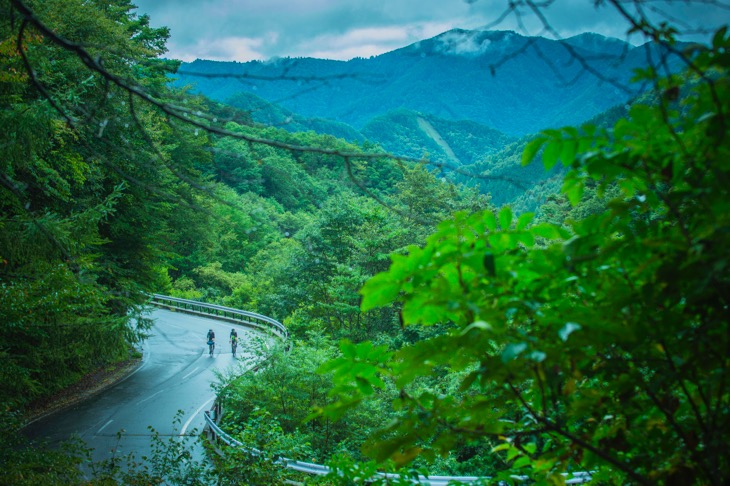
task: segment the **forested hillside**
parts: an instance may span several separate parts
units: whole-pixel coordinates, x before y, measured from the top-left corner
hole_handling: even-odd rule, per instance
[[[4,145],[2,244],[2,328],[4,385],[1,398],[8,403],[24,403],[71,383],[86,372],[127,355],[128,347],[142,339],[147,324],[140,313],[150,291],[172,292],[259,311],[282,319],[298,310],[337,329],[371,325],[358,316],[356,290],[367,277],[382,269],[389,253],[421,239],[437,221],[456,210],[485,208],[487,197],[443,183],[421,166],[400,164],[386,157],[344,159],[324,152],[359,153],[362,149],[334,137],[253,126],[248,114],[167,89],[164,76],[178,64],[155,58],[163,51],[167,31],[149,29],[148,19],[132,17],[127,1],[119,0],[118,8],[106,11],[90,3],[80,10],[90,27],[79,31],[63,22],[72,7],[63,2],[38,4],[35,14],[51,23],[59,40],[30,36],[26,41],[28,60],[35,68],[35,80],[23,69],[23,59],[13,48],[12,24],[4,24],[8,74],[2,79],[3,101],[2,125],[13,141]],[[90,74],[63,41],[118,45],[125,54],[109,58],[100,74]],[[136,100],[128,91],[142,89],[165,103],[186,105],[177,121],[144,99]],[[206,127],[196,128],[185,121],[204,114]],[[229,136],[208,135],[207,125],[225,131]],[[277,147],[316,147],[314,153]],[[105,82],[104,75],[120,81],[121,86]],[[55,368],[55,374],[44,373],[46,365]],[[253,137],[268,143],[251,144]]]
[[[400,109],[375,118],[366,124],[361,131],[366,139],[381,146],[390,153],[413,158],[424,158],[454,167],[472,164],[489,154],[497,151],[510,142],[511,138],[498,131],[477,123],[466,120],[457,121],[441,119],[431,115]]]
[[[493,203],[498,206],[509,204],[519,213],[537,211],[538,215],[543,213],[542,206],[546,200],[559,194],[565,170],[561,165],[556,165],[548,171],[536,164],[524,166],[521,162],[524,150],[537,136],[529,135],[505,145],[497,152],[488,154],[461,168],[464,173],[453,175],[454,180],[476,187],[481,193],[489,194]],[[587,123],[607,130],[628,113],[628,105],[621,105],[612,108],[591,119]],[[647,94],[638,99],[643,102],[651,102],[651,95]]]
[[[75,53],[62,48],[37,31],[19,31],[20,24],[11,22],[12,6],[3,1],[0,27],[2,74],[0,78],[0,125],[3,134],[0,188],[0,283],[0,378],[0,400],[5,407],[16,406],[70,384],[90,370],[128,356],[131,346],[143,337],[147,324],[141,314],[146,292],[153,290],[165,277],[164,239],[181,228],[180,223],[198,209],[188,180],[210,161],[204,138],[191,136],[185,126],[165,123],[163,115],[147,106],[136,106],[133,113],[126,104],[128,97],[88,71]],[[93,55],[104,53],[106,68],[117,77],[133,79],[140,88],[163,94],[167,70],[178,63],[158,59],[169,31],[149,28],[148,18],[130,18],[124,3],[102,12],[95,3],[48,1],[35,4],[37,16],[53,21],[54,33],[70,41],[105,46],[114,54],[92,50]],[[31,75],[24,65],[25,61],[35,67]],[[68,21],[74,15],[80,24]]]
[[[264,100],[253,94],[241,92],[229,99],[226,104],[240,109],[248,113],[255,122],[270,127],[280,128],[293,133],[310,131],[321,134],[329,135],[351,142],[366,142],[378,145],[389,153],[413,159],[427,158],[432,161],[452,166],[469,165],[502,148],[513,139],[498,131],[468,120],[448,120],[403,109],[398,109],[372,119],[359,131],[344,123],[320,118],[307,118]]]
[[[248,113],[255,122],[271,127],[282,128],[290,132],[300,132],[313,131],[320,134],[330,135],[351,142],[363,142],[365,137],[351,126],[341,122],[320,118],[308,118],[284,108],[274,103],[265,100],[249,92],[239,92],[226,100],[226,104],[237,108]]]
[[[305,59],[235,65],[244,77],[231,79],[228,65],[200,61],[175,74],[180,63],[164,59],[168,29],[151,29],[149,17],[136,15],[130,0],[9,0],[0,2],[0,229],[0,484],[209,484],[275,484],[303,478],[278,467],[278,455],[332,464],[337,473],[311,482],[352,485],[380,470],[486,476],[510,482],[519,474],[546,484],[562,484],[574,471],[587,471],[601,484],[724,484],[730,476],[725,443],[730,430],[728,275],[730,114],[728,32],[720,29],[709,46],[674,43],[674,31],[638,16],[631,25],[687,69],[641,70],[630,93],[653,89],[624,107],[629,95],[590,75],[590,67],[607,66],[614,81],[628,82],[628,66],[644,65],[647,51],[588,34],[559,43],[505,32],[453,31],[385,55],[345,63]],[[84,453],[47,452],[27,446],[17,434],[26,405],[76,381],[86,373],[129,357],[149,326],[142,312],[151,291],[257,311],[283,321],[291,332],[291,348],[272,351],[256,373],[223,375],[215,387],[226,404],[222,425],[249,448],[220,451],[214,476],[194,467],[176,438],[155,452],[166,460],[145,459],[128,475],[112,460],[87,480],[76,469]],[[202,69],[217,101],[190,94],[169,78],[188,79],[193,69]],[[381,143],[357,139],[347,126],[323,121],[318,134],[310,116],[352,123]],[[242,94],[227,105],[229,81],[250,83],[262,100]],[[594,117],[588,124],[536,132],[538,128]],[[628,64],[618,68],[602,55],[621,53]],[[464,169],[443,178],[442,160]],[[555,67],[571,86],[546,80]],[[510,106],[509,117],[495,109],[497,100]],[[165,464],[186,466],[184,478]],[[264,124],[302,126],[304,132]],[[459,91],[449,84],[459,72]]]

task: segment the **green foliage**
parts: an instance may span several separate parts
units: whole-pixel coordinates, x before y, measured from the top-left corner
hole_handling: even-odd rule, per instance
[[[728,178],[730,91],[728,87],[728,37],[721,30],[710,48],[694,47],[691,73],[656,80],[662,93],[682,83],[687,92],[679,101],[660,99],[656,105],[638,104],[609,131],[588,126],[544,131],[524,151],[523,162],[528,163],[541,151],[546,170],[560,162],[568,168],[561,193],[575,206],[588,188],[610,196],[605,210],[559,225],[544,222],[530,227],[530,214],[516,219],[510,210],[462,213],[442,223],[423,247],[410,247],[407,255],[394,255],[390,269],[367,282],[363,289],[363,311],[398,302],[405,326],[447,325],[441,333],[398,350],[391,359],[374,361],[373,376],[392,376],[401,393],[394,403],[399,417],[375,436],[371,451],[377,460],[392,459],[398,464],[449,453],[462,441],[491,440],[505,474],[526,474],[539,482],[563,482],[562,473],[583,469],[605,483],[721,484],[730,476],[724,441],[730,431],[730,394],[726,386],[730,322],[726,298],[730,293],[727,246],[730,233]],[[419,380],[442,372],[454,378],[457,388],[441,394],[420,387]],[[338,416],[350,403],[357,403],[365,391],[351,388],[324,415]],[[342,361],[330,364],[343,386],[359,377],[357,369]]]
[[[382,417],[384,402],[373,403],[348,412],[346,422],[315,418],[307,420],[313,408],[329,401],[328,395],[332,389],[332,378],[327,374],[312,373],[336,355],[336,348],[326,336],[310,333],[308,342],[297,342],[290,352],[279,350],[269,357],[257,372],[234,376],[222,383],[219,395],[226,411],[223,421],[228,432],[248,441],[248,446],[263,450],[267,456],[275,458],[281,456],[313,462],[322,462],[338,451],[361,459],[360,448],[368,432],[378,425]],[[279,444],[275,446],[250,442],[253,438],[270,433],[278,433],[289,445]],[[269,429],[258,423],[265,413],[267,423],[274,422],[279,432]]]
[[[533,211],[539,213],[546,202],[551,198],[559,198],[565,169],[562,165],[557,163],[561,155],[556,150],[558,144],[547,144],[552,148],[545,150],[547,135],[560,132],[548,129],[544,134],[524,137],[505,146],[497,152],[486,156],[463,168],[469,173],[480,175],[478,180],[459,174],[453,176],[454,180],[471,185],[476,184],[480,192],[490,195],[492,203],[498,206],[510,204],[516,213]],[[613,126],[615,122],[628,114],[625,105],[620,105],[591,118],[584,127],[596,127],[595,130],[604,130]],[[571,141],[567,146],[564,157],[570,157],[571,150],[578,150],[577,142]],[[547,164],[528,164],[532,160],[544,160]]]
[[[391,486],[402,485],[421,484],[421,476],[428,476],[428,470],[414,468],[397,470],[392,463],[378,463],[374,461],[364,462],[355,462],[347,456],[337,456],[328,464],[332,471],[324,478],[324,484],[345,485],[364,483],[375,485],[387,485]]]
[[[184,411],[180,410],[175,416],[172,436],[162,436],[153,427],[149,426],[151,451],[148,455],[140,456],[133,451],[125,455],[118,455],[115,451],[109,459],[87,465],[91,473],[90,485],[114,485],[118,484],[133,485],[182,485],[201,486],[214,483],[219,477],[207,460],[199,461],[195,459],[194,452],[198,438],[195,430],[182,436],[176,434],[180,427]],[[119,432],[117,438],[121,440],[124,432]]]
[[[108,75],[165,102],[186,106],[187,115],[270,144],[210,138],[151,105],[143,106],[43,31],[13,20],[8,1],[0,7],[0,128],[7,140],[0,148],[0,407],[13,407],[72,382],[91,368],[122,358],[150,324],[139,316],[147,292],[165,289],[176,295],[223,303],[286,319],[299,340],[292,353],[275,353],[256,375],[243,375],[222,391],[227,411],[224,424],[259,455],[227,450],[221,482],[277,483],[289,478],[274,462],[281,455],[342,461],[342,481],[380,466],[347,467],[365,453],[391,467],[412,464],[411,476],[428,464],[442,472],[508,475],[523,472],[538,480],[562,481],[561,472],[585,469],[607,482],[644,481],[686,482],[689,477],[727,478],[721,439],[727,435],[726,349],[727,345],[727,132],[726,32],[717,33],[712,48],[693,50],[695,80],[672,76],[658,84],[666,104],[635,106],[628,117],[608,126],[553,129],[513,144],[469,166],[487,177],[481,187],[500,204],[526,192],[512,181],[517,166],[540,157],[547,174],[526,173],[543,184],[533,192],[546,192],[561,179],[562,193],[533,215],[529,204],[492,210],[490,198],[447,182],[423,166],[402,165],[388,158],[344,157],[322,153],[382,152],[368,142],[359,146],[328,136],[254,126],[246,113],[167,89],[167,77],[178,63],[159,59],[169,31],[151,28],[127,0],[108,1],[27,1],[49,29],[102,60]],[[507,140],[484,126],[405,112],[400,124],[369,127],[411,151],[410,133],[447,159],[471,162]],[[366,106],[388,109],[433,101],[410,86],[409,75],[440,84],[448,74],[467,72],[468,59],[439,49],[448,37],[378,59],[397,94],[381,105],[364,89]],[[513,94],[518,72],[511,67],[504,78],[485,81],[481,71],[459,77],[459,93],[472,89],[468,112],[490,114],[489,100],[505,98],[533,110],[547,99],[563,113],[594,113],[584,102],[593,85],[581,84],[582,96],[553,99],[537,75]],[[154,458],[117,458],[98,469],[99,481],[137,484],[212,481],[207,471],[189,463],[189,454],[156,436]],[[20,463],[4,476],[10,482],[75,482],[83,451],[49,458],[50,468],[41,470],[36,452],[4,451],[17,444],[3,437],[3,464]],[[293,75],[324,74],[344,63],[307,61],[291,67]],[[492,42],[528,46],[518,35],[456,32]],[[502,122],[521,134],[527,126],[519,113]],[[535,40],[557,59],[566,53],[553,42]],[[345,127],[298,122],[303,126],[351,134]],[[537,123],[550,127],[562,116],[553,112]],[[286,151],[286,146],[319,147],[320,151]],[[681,87],[681,104],[668,96]],[[316,405],[327,406],[321,415],[310,415]],[[336,95],[314,109],[337,104]],[[349,107],[354,90],[342,89]],[[342,338],[340,355],[331,342]]]
[[[195,460],[192,452],[195,445],[194,433],[180,438],[175,433],[170,437],[163,437],[151,427],[151,452],[143,458],[133,452],[123,456],[114,453],[109,459],[96,463],[91,463],[90,452],[79,439],[68,441],[59,448],[50,448],[36,444],[30,446],[24,437],[16,432],[19,424],[14,416],[2,414],[0,421],[0,483],[18,486],[79,484],[98,485],[165,485],[169,484],[206,485],[216,481],[217,477],[207,463]],[[175,431],[180,427],[182,411],[175,417]]]
[[[153,284],[166,282],[159,271],[164,265],[161,239],[171,228],[163,216],[185,205],[187,184],[174,178],[166,157],[178,159],[178,174],[195,175],[191,158],[200,163],[202,140],[180,136],[175,126],[163,126],[160,114],[141,106],[131,113],[127,98],[97,74],[90,73],[75,53],[59,47],[37,30],[12,20],[10,2],[3,2],[0,26],[1,70],[18,74],[0,79],[0,127],[4,136],[0,151],[0,321],[0,348],[7,358],[1,365],[3,377],[17,376],[1,386],[0,401],[17,405],[65,386],[92,369],[126,357],[130,345],[139,341],[149,323],[138,317]],[[175,64],[158,60],[169,31],[150,27],[147,17],[136,17],[128,0],[107,3],[103,9],[97,2],[53,1],[29,2],[38,18],[66,40],[89,46],[92,55],[101,56],[109,73],[163,94],[166,69]],[[18,45],[33,70],[33,79],[26,70]],[[153,137],[162,148],[158,152],[146,142]]]
[[[331,395],[355,394],[366,396],[374,395],[375,389],[385,389],[385,384],[380,376],[383,372],[381,364],[391,358],[386,346],[374,346],[369,340],[356,345],[347,340],[343,340],[340,344],[342,357],[334,359],[319,367],[318,372],[323,373],[334,372],[334,379],[338,382],[338,386],[331,391]]]
[[[221,458],[216,459],[218,466],[220,482],[224,484],[281,484],[292,476],[292,472],[283,467],[279,459],[283,457],[296,460],[302,457],[308,457],[311,453],[307,444],[301,440],[299,435],[285,432],[270,412],[257,408],[234,436],[243,445],[237,448],[226,448]]]

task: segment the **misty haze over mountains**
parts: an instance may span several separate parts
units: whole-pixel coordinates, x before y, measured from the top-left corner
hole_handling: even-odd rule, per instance
[[[541,129],[583,122],[618,104],[623,104],[642,91],[643,87],[629,84],[634,70],[656,61],[663,55],[656,46],[648,45],[636,47],[619,40],[588,33],[560,41],[524,36],[508,31],[469,31],[456,29],[400,49],[367,59],[356,58],[346,62],[308,58],[288,58],[240,63],[199,60],[181,65],[176,85],[192,85],[195,91],[221,102],[232,102],[242,108],[254,109],[254,118],[271,120],[271,107],[262,110],[262,102],[276,105],[281,121],[329,120],[338,124],[335,135],[352,140],[376,118],[405,110],[445,120],[469,120],[513,138],[533,133]],[[332,126],[321,131],[332,133]]]

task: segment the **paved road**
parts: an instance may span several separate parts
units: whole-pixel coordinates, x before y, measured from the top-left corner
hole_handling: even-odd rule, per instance
[[[137,457],[150,452],[150,425],[164,436],[191,434],[194,429],[202,430],[204,423],[202,411],[210,408],[214,398],[214,392],[210,386],[215,380],[215,372],[226,372],[252,363],[254,355],[245,350],[250,347],[266,346],[261,335],[252,330],[226,322],[165,310],[157,309],[151,313],[156,322],[151,331],[152,335],[143,345],[143,361],[141,367],[126,379],[106,391],[71,408],[32,423],[23,431],[32,439],[45,439],[53,446],[76,434],[93,450],[92,459],[96,461],[110,458],[113,450],[121,456],[133,451]],[[232,356],[227,337],[232,327],[237,327],[240,342],[236,359]],[[209,356],[205,335],[211,327],[217,335],[217,344],[213,358]],[[181,423],[174,425],[174,418],[182,410]],[[123,438],[119,441],[116,434],[124,430]]]

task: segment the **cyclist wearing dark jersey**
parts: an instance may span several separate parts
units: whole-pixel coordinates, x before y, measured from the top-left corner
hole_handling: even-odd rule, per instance
[[[238,335],[236,330],[232,328],[229,337],[230,344],[231,344],[232,354],[235,358],[236,352],[236,350],[238,342]]]
[[[215,346],[215,334],[213,330],[211,329],[210,328],[207,334],[207,343],[209,347],[209,353],[212,357]]]

